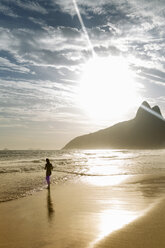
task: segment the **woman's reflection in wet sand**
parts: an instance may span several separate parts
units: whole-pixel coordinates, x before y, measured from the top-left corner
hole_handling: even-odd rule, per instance
[[[48,189],[47,200],[47,205],[48,213],[48,217],[49,221],[53,221],[52,220],[54,216],[55,211],[53,206],[53,202],[51,196],[50,189]]]

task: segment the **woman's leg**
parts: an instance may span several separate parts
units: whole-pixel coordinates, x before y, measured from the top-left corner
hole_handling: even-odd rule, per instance
[[[48,189],[50,186],[50,176],[46,176],[46,180],[48,185]]]

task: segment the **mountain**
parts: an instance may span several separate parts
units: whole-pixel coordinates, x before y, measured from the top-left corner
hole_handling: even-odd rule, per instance
[[[165,120],[162,115],[159,107],[155,105],[152,109],[150,106],[145,100],[139,108],[134,119],[118,123],[113,126],[98,131],[93,133],[77,137],[70,141],[63,149],[106,149],[110,148],[119,149],[119,148],[126,149],[146,149],[161,148],[165,148]]]

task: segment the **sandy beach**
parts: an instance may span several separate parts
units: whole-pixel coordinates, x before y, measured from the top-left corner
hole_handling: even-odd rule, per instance
[[[141,217],[131,223],[127,225],[123,228],[111,234],[96,244],[95,248],[104,248],[108,247],[115,248],[133,248],[131,247],[138,248],[161,248],[165,247],[165,239],[164,235],[165,223],[165,199],[163,198],[159,203],[154,206]]]
[[[0,247],[5,248],[30,248],[28,247],[37,248],[55,248],[101,247],[127,247],[163,248],[165,244],[164,232],[165,220],[165,215],[164,211],[165,203],[164,201],[157,200],[152,203],[149,201],[142,201],[140,197],[133,195],[130,199],[127,195],[127,192],[121,193],[119,189],[111,189],[110,185],[99,185],[90,184],[89,181],[77,180],[73,182],[68,182],[56,185],[52,185],[50,191],[46,189],[24,198],[0,204]]]

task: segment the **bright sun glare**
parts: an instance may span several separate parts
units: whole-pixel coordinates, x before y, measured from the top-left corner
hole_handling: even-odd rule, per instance
[[[80,83],[80,92],[79,96],[80,102],[84,110],[92,117],[96,119],[106,119],[110,117],[112,119],[119,119],[123,118],[128,111],[139,103],[139,99],[137,91],[137,87],[134,79],[133,74],[129,68],[128,62],[124,58],[112,56],[107,58],[95,57],[88,61],[84,67],[83,74]]]

